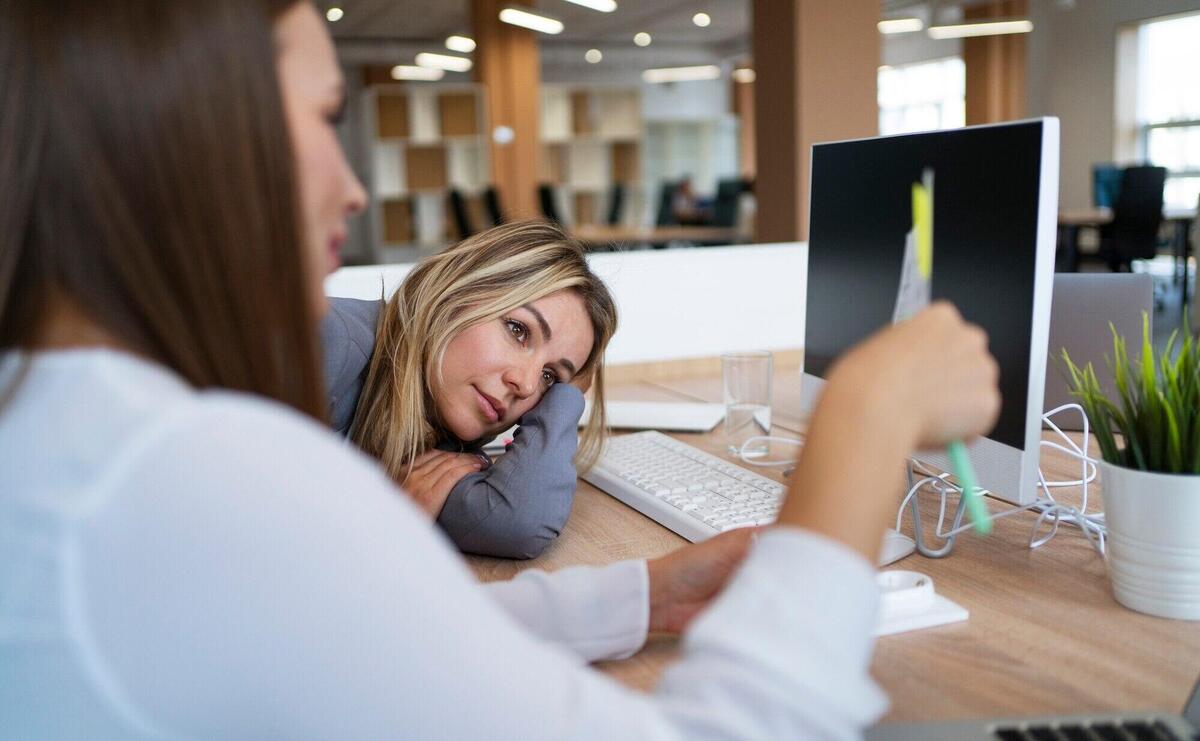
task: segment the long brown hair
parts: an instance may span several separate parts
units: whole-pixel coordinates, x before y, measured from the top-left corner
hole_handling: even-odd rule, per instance
[[[195,387],[219,386],[267,395],[319,418],[325,416],[312,311],[308,306],[293,159],[277,74],[273,22],[298,0],[67,0],[52,3],[0,0],[0,349],[33,350],[35,330],[52,294],[61,293],[125,346],[174,370]]]
[[[375,348],[350,432],[353,442],[380,460],[395,479],[403,481],[415,456],[435,445],[444,434],[439,428],[430,383],[441,371],[443,357],[449,342],[466,328],[498,318],[520,306],[559,291],[573,291],[582,298],[594,335],[593,347],[578,374],[592,374],[591,393],[594,411],[582,435],[576,461],[585,470],[593,465],[601,453],[605,424],[603,354],[617,327],[617,307],[605,284],[589,267],[583,247],[557,227],[543,222],[516,222],[482,232],[441,253],[423,260],[408,276],[384,308],[376,331]]]

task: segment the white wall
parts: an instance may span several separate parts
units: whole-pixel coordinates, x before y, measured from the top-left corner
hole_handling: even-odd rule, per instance
[[[610,287],[618,306],[621,324],[608,349],[607,362],[613,365],[698,357],[711,357],[724,352],[759,349],[778,350],[802,348],[804,337],[807,246],[799,243],[716,248],[661,250],[618,253],[600,253],[589,256],[589,263]],[[342,268],[327,279],[325,287],[327,295],[371,299],[390,296],[411,269],[412,264]]]
[[[645,120],[711,120],[730,114],[729,96],[731,85],[726,73],[721,78],[713,80],[658,84],[642,84],[642,111]]]
[[[882,65],[897,66],[941,59],[948,57],[962,57],[962,41],[958,39],[935,40],[923,32],[916,32],[883,36],[881,54]]]
[[[1115,139],[1116,36],[1122,25],[1161,16],[1200,10],[1200,0],[1078,0],[1067,4],[1059,0],[1031,0],[1031,17],[1036,28],[1029,38],[1028,107],[1030,116],[1057,115],[1062,123],[1060,207],[1066,209],[1090,207],[1090,172],[1093,162],[1111,161],[1114,157]]]

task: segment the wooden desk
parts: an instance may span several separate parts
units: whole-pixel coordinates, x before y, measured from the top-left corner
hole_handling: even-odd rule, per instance
[[[1103,563],[1075,528],[1063,528],[1052,542],[1033,552],[1026,547],[1035,516],[1025,513],[997,521],[991,536],[963,535],[951,556],[937,561],[914,555],[889,568],[916,570],[932,576],[939,591],[971,611],[967,622],[878,639],[871,673],[892,699],[889,721],[1157,708],[1179,712],[1200,671],[1200,623],[1153,618],[1123,608],[1113,600]],[[554,568],[660,555],[684,544],[685,540],[580,480],[572,517],[561,538],[539,559],[526,563],[473,557],[472,567],[484,580],[507,578],[526,567]],[[653,636],[643,651],[626,661],[602,663],[600,669],[631,686],[648,690],[679,653],[676,639]],[[719,377],[621,385],[612,389],[612,398],[720,400]],[[784,409],[799,399],[799,376],[775,374],[775,434],[802,433],[802,419]],[[1046,453],[1042,462],[1052,480],[1075,477],[1078,470],[1064,455]],[[705,450],[724,456],[719,427],[714,433],[677,437]],[[926,494],[921,502],[931,530],[936,498]],[[990,508],[996,512],[1011,505],[990,499]],[[780,481],[779,470],[759,469]]]
[[[636,227],[593,225],[581,225],[571,229],[571,236],[592,248],[637,244],[664,245],[673,242],[682,242],[716,244],[725,245],[748,241],[749,235],[736,228],[692,226]]]

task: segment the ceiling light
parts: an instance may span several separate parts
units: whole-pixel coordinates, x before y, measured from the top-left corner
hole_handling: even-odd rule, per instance
[[[882,20],[877,23],[877,27],[880,32],[884,34],[896,34],[920,31],[925,27],[921,19],[913,17],[914,18],[903,18]]]
[[[449,50],[465,54],[473,52],[476,47],[476,43],[472,38],[459,35],[451,35],[445,41],[445,46]]]
[[[720,68],[714,65],[704,65],[687,67],[647,69],[642,74],[643,80],[648,83],[660,83],[719,79],[721,73]]]
[[[614,12],[617,8],[617,3],[613,0],[566,0],[569,2],[595,10],[603,12]]]
[[[756,73],[754,69],[750,68],[736,68],[731,74],[732,79],[739,83],[753,83],[756,79]]]
[[[1026,19],[993,21],[937,26],[931,26],[928,30],[928,35],[935,39],[949,39],[982,36],[1027,33],[1033,31],[1033,23]]]
[[[468,72],[472,67],[472,61],[466,58],[426,52],[417,54],[415,58],[416,64],[423,67],[459,72]]]
[[[508,6],[499,13],[499,20],[506,23],[549,34],[558,34],[562,32],[564,27],[561,21],[524,10]]]
[[[390,73],[393,80],[411,80],[434,81],[443,79],[445,72],[441,69],[407,65],[398,65],[393,67]]]
[[[650,45],[652,41],[652,38],[650,34],[645,32],[639,32],[634,37],[634,43],[640,47],[645,47]]]
[[[588,63],[595,64],[601,62],[603,58],[602,52],[598,49],[593,48],[588,50],[585,54],[585,59]]]
[[[327,10],[326,15],[327,20],[331,22],[336,22],[340,20],[344,17],[344,11],[339,7],[332,7]]]
[[[693,16],[692,20],[695,25],[699,27],[708,27],[711,23],[711,18],[708,13],[700,12]]]

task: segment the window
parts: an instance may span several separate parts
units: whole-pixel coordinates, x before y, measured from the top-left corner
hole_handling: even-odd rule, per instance
[[[1140,157],[1154,164],[1168,168],[1169,174],[1164,194],[1165,206],[1194,208],[1200,195],[1200,78],[1197,71],[1200,66],[1200,13],[1144,23],[1137,28],[1136,122]]]
[[[882,135],[961,127],[965,122],[965,66],[961,58],[954,57],[893,67],[881,66],[878,73],[879,130]]]

